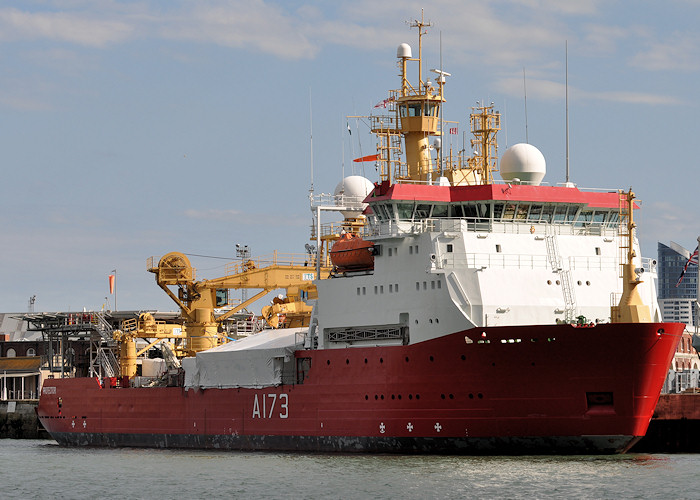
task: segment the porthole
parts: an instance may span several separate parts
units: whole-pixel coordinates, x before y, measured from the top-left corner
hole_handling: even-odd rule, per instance
[[[366,364],[368,363],[368,359],[366,357],[364,360],[365,365]]]
[[[556,280],[556,285],[560,285],[560,281],[558,280]]]
[[[409,358],[407,355],[405,358],[406,363],[407,362],[409,362]]]
[[[591,282],[590,281],[586,281],[586,285],[589,286],[591,285]]]
[[[383,358],[380,358],[380,363],[383,363]]]
[[[330,365],[331,361],[330,363],[330,360],[327,360],[327,365]]]
[[[468,399],[474,399],[474,396],[471,392],[468,397],[470,398]]]
[[[551,280],[547,280],[547,284],[550,285],[552,284],[552,281]]]
[[[478,393],[478,395],[477,395],[479,399],[483,399],[483,395],[482,393]]]
[[[453,394],[449,394],[449,399],[454,399],[454,395]]]
[[[431,355],[429,358],[429,359],[432,363],[434,361],[434,357]]]
[[[374,400],[378,400],[378,395],[375,394],[374,398],[376,399]]]
[[[441,399],[445,400],[444,399],[446,398],[445,394],[441,394]]]
[[[582,285],[582,281],[578,280],[580,281],[577,281],[577,285],[580,286]]]
[[[349,364],[349,359],[346,359],[346,364]]]
[[[368,400],[369,399],[368,395],[365,395],[365,400]]]
[[[380,397],[381,400],[384,400],[384,396],[383,393]]]
[[[420,395],[418,394],[415,395],[415,396],[417,400],[420,399]]]
[[[461,360],[464,361],[466,360],[466,356],[465,355],[461,355]]]
[[[413,398],[412,394],[409,394],[408,396],[409,400],[412,400]]]

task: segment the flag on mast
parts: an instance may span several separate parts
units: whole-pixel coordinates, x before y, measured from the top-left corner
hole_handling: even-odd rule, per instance
[[[684,267],[675,286],[678,287],[682,281],[685,274],[689,265],[692,264],[698,265],[698,259],[700,244],[699,244],[689,258]]]
[[[114,294],[115,283],[116,275],[114,274],[110,274],[108,277],[109,281],[109,285],[110,295],[113,294]]]
[[[370,155],[354,159],[353,162],[360,162],[377,161],[379,158],[379,154],[373,154],[375,155]]]

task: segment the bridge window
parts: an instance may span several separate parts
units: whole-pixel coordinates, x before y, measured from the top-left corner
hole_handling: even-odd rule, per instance
[[[421,204],[417,205],[414,218],[418,220],[422,219],[427,218],[430,216],[431,209],[431,205],[424,204]]]
[[[424,110],[425,116],[437,116],[438,114],[437,109],[438,111],[438,107],[437,103],[429,101],[425,102]]]
[[[404,204],[400,203],[396,205],[398,214],[398,220],[411,220],[412,218],[414,205],[410,204]]]
[[[433,206],[432,215],[432,217],[447,217],[448,215],[448,205],[442,205],[438,204]]]

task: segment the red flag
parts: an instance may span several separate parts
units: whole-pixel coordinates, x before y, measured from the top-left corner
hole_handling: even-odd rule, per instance
[[[358,158],[357,158],[352,161],[356,162],[359,162],[376,161],[379,159],[379,154],[374,154],[376,155],[371,155]]]
[[[110,294],[114,294],[115,276],[114,274],[110,274],[109,277],[109,284]]]
[[[453,134],[453,135],[458,133],[458,128],[456,127],[451,127],[449,130],[449,134]]]

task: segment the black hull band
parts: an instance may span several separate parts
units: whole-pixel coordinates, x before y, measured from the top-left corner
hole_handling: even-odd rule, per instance
[[[641,438],[630,436],[568,436],[546,437],[446,438],[419,437],[415,438],[397,437],[312,436],[247,435],[151,434],[116,434],[72,433],[52,433],[59,445],[68,446],[171,448],[180,449],[212,449],[250,451],[293,451],[316,452],[411,454],[482,455],[527,455],[531,454],[546,455],[608,454],[624,453]]]

